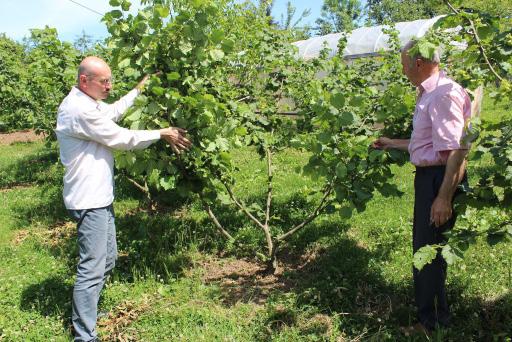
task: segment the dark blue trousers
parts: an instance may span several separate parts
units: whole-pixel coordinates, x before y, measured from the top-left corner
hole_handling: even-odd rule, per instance
[[[414,218],[413,223],[413,253],[425,245],[444,243],[446,239],[443,233],[454,226],[456,219],[455,213],[449,221],[439,228],[430,223],[430,213],[433,202],[439,191],[445,174],[445,166],[431,166],[429,167],[416,167],[416,172],[414,184],[415,190]],[[414,268],[413,273],[415,296],[415,301],[418,311],[418,319],[426,328],[432,330],[439,326],[444,327],[448,325],[450,317],[445,288],[447,265],[439,251],[437,256],[432,263],[427,265],[420,271]],[[467,182],[465,175],[463,182]],[[454,198],[460,193],[457,191]]]

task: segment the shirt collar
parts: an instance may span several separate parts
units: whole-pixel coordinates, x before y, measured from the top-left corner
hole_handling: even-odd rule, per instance
[[[76,96],[80,96],[87,100],[85,101],[90,101],[89,103],[93,105],[97,108],[99,109],[100,106],[102,102],[100,100],[96,100],[91,97],[82,91],[76,86],[73,86],[72,90],[70,91]]]
[[[440,70],[440,71],[432,75],[421,83],[419,87],[421,93],[426,92],[424,93],[429,93],[434,90],[437,86],[440,79],[445,77],[445,75],[444,71]]]

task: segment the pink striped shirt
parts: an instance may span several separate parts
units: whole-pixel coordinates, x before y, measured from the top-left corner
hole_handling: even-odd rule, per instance
[[[462,144],[461,140],[464,135],[465,122],[471,118],[471,100],[464,88],[448,77],[442,71],[431,76],[418,87],[419,93],[413,120],[413,130],[408,148],[411,162],[417,166],[445,165],[447,161],[448,151],[460,149],[469,149],[469,145]]]

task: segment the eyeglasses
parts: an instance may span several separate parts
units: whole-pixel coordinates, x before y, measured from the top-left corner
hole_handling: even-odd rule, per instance
[[[101,79],[96,79],[99,83],[105,86],[108,85],[112,85],[113,79],[111,78],[99,78]],[[94,77],[94,75],[85,75],[88,77]]]

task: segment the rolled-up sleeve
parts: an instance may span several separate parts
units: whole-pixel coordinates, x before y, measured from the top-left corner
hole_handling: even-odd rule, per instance
[[[464,135],[465,120],[464,115],[465,99],[463,95],[456,92],[450,92],[450,93],[442,96],[434,103],[432,103],[429,112],[432,119],[432,136],[433,150],[437,152],[461,149],[468,149],[468,147],[461,144],[461,140]]]
[[[138,89],[133,89],[128,93],[117,101],[111,104],[106,104],[105,112],[108,119],[112,120],[117,123],[123,116],[127,109],[132,106],[135,100],[139,93]]]
[[[131,130],[118,126],[115,122],[103,115],[98,111],[89,111],[77,116],[73,126],[73,130],[76,136],[85,139],[89,139],[114,149],[123,150],[143,149],[160,139],[160,134],[159,130]]]

